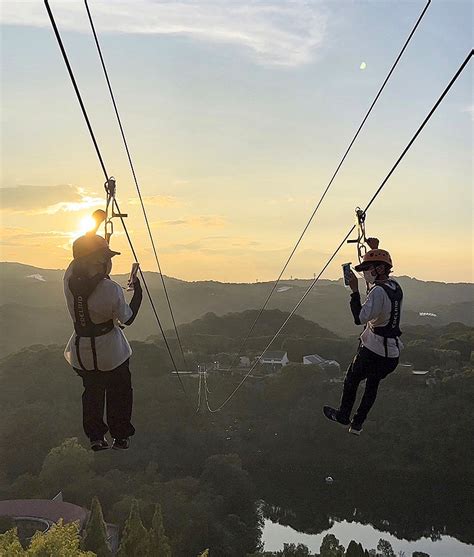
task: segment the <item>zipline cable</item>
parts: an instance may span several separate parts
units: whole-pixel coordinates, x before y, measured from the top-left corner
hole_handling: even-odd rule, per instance
[[[292,317],[312,290],[321,276],[344,245],[357,225],[353,225],[336,249],[322,269],[309,286],[302,297],[292,310],[266,347],[248,372],[225,400],[215,409],[211,408],[209,402],[206,389],[205,390],[206,404],[209,412],[214,413],[220,411],[233,397],[256,367],[264,355],[282,331]],[[464,61],[442,93],[409,142],[393,166],[372,197],[363,211],[364,216],[372,205],[395,170],[415,141],[442,101],[469,62],[474,52],[472,49]]]
[[[100,165],[104,174],[106,182],[110,179],[94,133],[73,72],[51,9],[49,5],[49,0],[43,0],[60,49],[65,63],[83,115],[98,157]],[[149,300],[156,320],[162,335],[164,341],[173,366],[179,380],[183,392],[187,397],[187,392],[178,370],[176,363],[159,317],[152,297],[142,270],[139,267],[139,273]],[[138,262],[138,258],[122,215],[120,218],[122,224],[135,261]],[[114,198],[114,203],[117,209],[117,212],[121,214],[117,201]]]
[[[250,337],[267,306],[293,257],[305,235],[337,175],[344,162],[361,131],[397,65],[425,14],[432,0],[428,0],[423,10],[417,20],[404,44],[397,57],[369,108],[351,141],[335,170],[331,178],[310,217],[277,278],[272,287],[248,332],[242,341],[237,356],[242,351]],[[231,370],[234,366],[235,358],[230,366]]]
[[[178,330],[171,302],[159,259],[144,202],[142,197],[141,190],[133,162],[116,101],[100,45],[91,13],[88,4],[88,0],[84,0],[85,6],[96,46],[111,99],[127,156],[132,175],[139,198],[142,210],[152,247],[155,259],[160,276],[165,296],[180,350],[185,369],[187,369],[187,364],[180,336]]]

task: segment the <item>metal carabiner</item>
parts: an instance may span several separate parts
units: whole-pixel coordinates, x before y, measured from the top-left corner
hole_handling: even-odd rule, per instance
[[[365,253],[366,253],[367,249],[365,244],[367,239],[365,229],[365,222],[366,214],[360,207],[356,207],[355,212],[356,223],[357,229],[357,239],[347,240],[347,243],[357,243],[357,251],[359,262],[361,262]]]

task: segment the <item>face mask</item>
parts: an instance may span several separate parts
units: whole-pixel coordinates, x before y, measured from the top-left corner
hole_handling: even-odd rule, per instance
[[[376,278],[372,273],[372,271],[368,270],[367,271],[363,271],[364,278],[367,283],[372,284],[375,282]]]

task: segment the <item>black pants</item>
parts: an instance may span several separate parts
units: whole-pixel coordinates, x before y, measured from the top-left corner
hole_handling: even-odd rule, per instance
[[[133,392],[131,384],[131,376],[128,359],[123,364],[111,371],[85,371],[75,368],[76,373],[83,379],[84,391],[82,396],[83,414],[83,425],[85,433],[91,441],[100,439],[110,430],[111,437],[121,439],[132,436],[135,430],[131,422],[133,399]],[[104,409],[105,405],[107,425],[104,421]]]
[[[360,346],[358,351],[347,371],[339,410],[340,417],[344,419],[349,419],[355,402],[358,388],[361,381],[366,380],[365,390],[358,409],[353,419],[354,422],[360,425],[365,421],[370,410],[375,402],[380,381],[396,369],[398,364],[399,358],[389,358],[381,356],[362,346]]]

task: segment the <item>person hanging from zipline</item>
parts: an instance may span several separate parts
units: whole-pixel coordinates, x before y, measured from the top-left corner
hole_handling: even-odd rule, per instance
[[[399,360],[400,350],[403,346],[399,337],[402,333],[400,329],[401,308],[403,295],[400,285],[389,276],[393,266],[389,252],[378,248],[379,242],[377,238],[370,238],[366,240],[371,249],[364,254],[362,262],[354,267],[356,271],[363,272],[364,278],[368,286],[367,298],[362,305],[358,285],[358,280],[355,274],[351,272],[348,284],[351,289],[350,307],[356,325],[366,325],[361,335],[358,350],[346,373],[341,401],[338,409],[328,406],[323,407],[324,415],[330,420],[345,425],[350,425],[349,432],[360,436],[363,424],[376,399],[379,383],[397,368]],[[356,413],[351,420],[351,415],[359,385],[364,380],[366,380],[365,390]]]
[[[135,430],[131,422],[133,398],[129,361],[132,351],[122,330],[124,325],[131,325],[138,313],[142,298],[142,291],[139,279],[135,276],[133,280],[133,295],[130,304],[126,303],[122,287],[108,277],[112,268],[112,258],[120,253],[110,249],[106,240],[93,232],[80,237],[73,243],[73,259],[64,276],[64,291],[69,312],[74,323],[74,331],[66,347],[64,354],[66,359],[83,381],[84,391],[82,397],[84,431],[90,442],[91,449],[97,451],[108,449],[109,445],[105,435],[109,431],[113,440],[112,449],[128,450],[130,437],[134,435]],[[106,406],[106,424],[104,420],[104,410]]]

